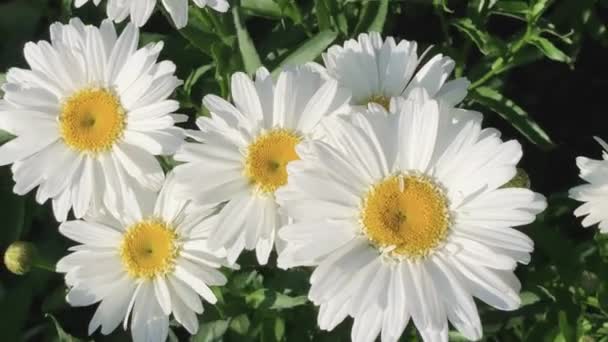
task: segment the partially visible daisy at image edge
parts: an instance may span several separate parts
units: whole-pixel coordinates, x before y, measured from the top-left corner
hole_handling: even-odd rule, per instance
[[[275,192],[288,183],[286,167],[291,161],[299,159],[295,148],[301,142],[318,138],[320,123],[324,117],[347,111],[350,95],[339,88],[336,80],[323,78],[310,64],[281,71],[275,83],[266,68],[258,68],[254,81],[241,71],[232,75],[231,86],[233,104],[215,95],[204,96],[203,105],[210,111],[210,117],[199,117],[196,122],[200,131],[187,131],[187,135],[196,142],[186,142],[175,154],[174,160],[184,163],[174,167],[177,182],[182,186],[182,196],[202,204],[226,203],[218,214],[219,220],[210,240],[213,246],[223,247],[227,250],[229,262],[235,261],[243,250],[255,250],[258,263],[265,264],[275,246],[277,229],[288,222],[288,217],[281,213],[275,199]]]
[[[576,158],[576,163],[580,171],[580,176],[587,184],[576,186],[569,190],[569,195],[571,198],[584,203],[574,211],[574,215],[578,217],[585,216],[582,222],[583,227],[588,227],[597,224],[601,233],[608,233],[608,145],[605,141],[598,137],[593,138],[602,146],[602,159],[593,159],[581,156]]]
[[[516,310],[520,305],[520,283],[514,273],[517,263],[530,263],[533,240],[513,227],[530,224],[547,205],[542,195],[525,188],[503,188],[516,174],[516,165],[522,156],[521,145],[515,140],[503,142],[497,130],[481,128],[481,120],[471,120],[459,125],[440,125],[439,104],[422,89],[417,89],[406,99],[393,99],[388,117],[355,112],[349,117],[333,117],[331,139],[305,142],[295,148],[301,158],[288,165],[289,183],[277,191],[277,201],[293,221],[278,232],[285,245],[278,258],[278,267],[289,268],[303,266],[314,267],[308,298],[319,307],[318,324],[322,330],[332,330],[348,316],[354,318],[350,339],[356,342],[374,341],[379,334],[383,342],[399,340],[410,319],[426,342],[448,341],[448,321],[469,340],[482,338],[482,326],[474,297],[500,310]]]
[[[187,116],[173,113],[179,108],[179,103],[168,98],[182,82],[174,76],[175,66],[171,61],[156,61],[163,47],[163,42],[151,43],[139,49],[139,30],[129,23],[119,36],[110,20],[103,21],[100,27],[83,24],[77,17],[66,24],[55,23],[50,26],[50,41],[27,42],[23,52],[30,69],[9,68],[3,87],[4,95],[0,102],[0,128],[17,137],[0,147],[0,165],[12,164],[15,193],[22,196],[38,186],[36,201],[41,204],[51,198],[56,219],[63,222],[71,208],[78,219],[92,208],[120,208],[124,193],[133,189],[159,190],[164,180],[164,172],[154,155],[171,155],[184,140],[183,130],[173,124],[187,120]]]
[[[116,22],[122,22],[128,17],[138,27],[144,26],[152,14],[156,6],[157,0],[108,0],[106,7],[107,17]],[[174,22],[176,28],[180,29],[186,26],[188,21],[188,0],[162,0],[162,4]],[[228,0],[193,0],[194,4],[200,8],[210,8],[218,12],[226,12],[229,8],[229,4]],[[88,0],[75,0],[74,5],[78,8],[90,1]],[[97,7],[102,0],[92,0]]]
[[[72,253],[59,260],[56,266],[57,272],[64,273],[68,290],[66,301],[73,306],[98,305],[88,327],[89,336],[101,326],[101,333],[108,336],[122,321],[125,331],[130,324],[133,342],[163,342],[167,340],[170,314],[191,334],[197,334],[199,323],[197,315],[203,313],[203,300],[213,305],[218,300],[209,286],[223,286],[227,279],[218,268],[227,265],[224,249],[213,249],[208,246],[209,228],[216,224],[215,208],[211,206],[200,206],[174,198],[174,182],[169,177],[159,195],[149,192],[129,196],[118,217],[101,212],[81,220],[64,222],[59,228],[59,233],[80,244],[69,248]]]
[[[349,39],[342,45],[332,45],[322,56],[327,73],[332,77],[338,80],[339,84],[352,92],[351,104],[365,107],[370,103],[376,103],[388,109],[391,97],[407,97],[412,90],[419,87],[424,88],[430,96],[436,98],[449,105],[456,105],[466,97],[469,82],[465,77],[447,81],[455,66],[455,62],[449,57],[438,54],[431,57],[424,65],[419,66],[424,55],[418,56],[416,41],[397,40],[393,37],[383,38],[378,32],[360,33],[357,39]]]

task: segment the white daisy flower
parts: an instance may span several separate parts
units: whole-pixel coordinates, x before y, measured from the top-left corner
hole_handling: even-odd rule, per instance
[[[179,102],[167,99],[181,83],[174,75],[175,65],[168,61],[156,62],[163,43],[152,43],[138,50],[138,30],[129,23],[118,38],[112,22],[104,21],[100,27],[86,26],[78,19],[71,19],[69,26],[57,23],[50,26],[51,41],[28,42],[23,50],[30,69],[13,68],[8,71],[7,83],[3,85],[4,99],[0,101],[0,128],[12,133],[16,138],[0,147],[0,165],[12,164],[15,183],[14,192],[21,196],[39,185],[36,198],[40,204],[51,198],[56,219],[63,221],[72,207],[76,217],[82,217],[90,207],[98,207],[104,204],[109,208],[120,208],[125,189],[141,187],[156,191],[163,185],[164,173],[154,155],[172,154],[183,141],[183,130],[174,126],[174,122],[184,120],[185,115],[170,114],[179,108]]]
[[[275,85],[266,68],[260,68],[257,72],[255,82],[243,73],[234,73],[231,85],[234,105],[214,95],[207,95],[202,102],[211,114],[210,118],[198,118],[197,124],[201,131],[190,132],[189,136],[202,143],[185,143],[174,158],[187,164],[178,165],[174,170],[177,180],[183,187],[184,195],[203,204],[227,202],[219,214],[219,223],[212,233],[211,242],[213,246],[226,248],[229,260],[234,261],[244,249],[255,250],[259,264],[266,263],[274,245],[276,229],[287,222],[287,217],[278,212],[274,192],[287,183],[286,164],[299,158],[295,148],[297,144],[317,137],[316,129],[323,117],[341,111],[350,97],[339,88],[335,80],[327,80],[307,65],[281,72]]]
[[[602,139],[595,137],[596,141],[602,146],[603,150],[602,155],[603,159],[599,160],[582,157],[576,158],[576,163],[580,170],[580,177],[589,183],[571,188],[569,192],[570,197],[578,201],[585,203],[578,207],[574,212],[577,217],[586,216],[581,223],[585,227],[589,227],[595,224],[599,223],[600,232],[604,233],[608,233],[608,213],[605,208],[608,208],[608,144]]]
[[[121,22],[128,17],[138,27],[144,26],[152,14],[155,8],[157,0],[108,0],[106,10],[108,18],[116,22]],[[171,17],[177,28],[180,29],[186,26],[188,21],[188,0],[162,0],[162,4]],[[219,12],[227,12],[230,3],[226,0],[193,0],[194,4],[200,8],[208,7]],[[74,0],[75,7],[79,8],[90,0]],[[96,7],[102,0],[92,0]]]
[[[89,335],[101,327],[101,334],[110,334],[122,321],[126,330],[131,315],[131,333],[134,341],[166,341],[170,314],[192,334],[198,331],[198,320],[196,315],[204,312],[200,297],[212,304],[216,303],[216,297],[208,286],[225,285],[226,277],[218,269],[225,264],[225,251],[212,249],[208,247],[209,228],[217,222],[214,207],[194,205],[190,202],[175,199],[173,182],[169,179],[158,197],[152,192],[141,193],[137,201],[132,197],[118,217],[103,214],[82,220],[64,222],[59,229],[60,233],[81,244],[70,248],[71,253],[57,263],[57,272],[66,273],[65,280],[69,290],[65,300],[73,306],[85,306],[100,303],[88,327]]]
[[[393,37],[387,37],[384,41],[378,32],[361,33],[357,40],[352,39],[345,42],[343,46],[333,45],[322,56],[329,75],[337,79],[342,87],[348,88],[352,93],[352,105],[364,106],[370,103],[377,103],[388,109],[391,97],[406,97],[414,89],[422,87],[432,96],[451,105],[457,104],[466,96],[469,83],[465,78],[460,78],[446,82],[455,65],[454,61],[449,57],[438,54],[432,57],[428,62],[418,69],[419,64],[424,54],[419,58],[417,54],[417,43],[413,41],[402,40],[397,43]]]
[[[277,191],[277,199],[294,222],[281,229],[278,235],[286,244],[278,259],[279,267],[317,266],[311,277],[310,300],[320,307],[318,322],[322,329],[331,330],[348,316],[355,318],[351,336],[353,341],[373,341],[379,333],[383,341],[397,341],[411,317],[425,341],[448,341],[448,320],[468,339],[479,339],[483,333],[473,296],[499,309],[514,310],[520,305],[520,284],[513,272],[517,262],[528,263],[534,242],[513,227],[531,223],[547,204],[543,196],[523,188],[500,188],[516,174],[515,166],[523,154],[517,141],[502,142],[496,130],[482,129],[478,119],[452,125],[441,121],[437,103],[421,91],[414,91],[408,100],[400,99],[393,101],[390,116],[353,113],[352,122],[334,117],[332,143],[313,141],[301,143],[296,150],[301,159],[288,165],[289,183]]]

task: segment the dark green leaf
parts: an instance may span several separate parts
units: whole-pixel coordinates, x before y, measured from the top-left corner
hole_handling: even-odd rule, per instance
[[[83,341],[83,340],[76,338],[71,335],[67,333],[66,333],[57,320],[53,315],[47,313],[46,317],[50,318],[54,325],[56,330],[58,339],[59,339],[59,342],[78,342]]]
[[[530,10],[527,1],[498,1],[494,7],[492,8],[492,12],[497,12],[502,13],[513,14],[526,15]]]
[[[304,43],[282,60],[278,67],[273,70],[273,75],[278,74],[282,67],[289,65],[297,65],[312,61],[320,55],[337,37],[337,33],[332,31],[322,31]]]
[[[225,320],[216,320],[218,321],[207,322],[200,325],[199,330],[196,335],[193,335],[190,339],[191,342],[208,342],[221,341],[229,326],[229,321]]]
[[[239,48],[246,72],[252,76],[258,68],[262,65],[261,61],[254,44],[245,25],[244,25],[239,14],[239,7],[235,6],[232,10],[237,36],[238,44]]]
[[[503,45],[498,39],[491,36],[486,32],[476,26],[471,19],[467,18],[462,18],[452,22],[452,25],[456,27],[459,31],[463,32],[477,47],[484,55],[497,55],[501,54],[504,49]]]
[[[252,14],[266,17],[277,18],[282,18],[282,12],[280,7],[275,1],[271,0],[241,0],[241,7],[246,10]]]
[[[528,14],[530,23],[534,24],[538,19],[547,9],[550,4],[551,4],[552,0],[534,0],[533,4],[532,5]]]
[[[494,111],[509,122],[529,140],[533,143],[547,149],[554,147],[554,144],[548,134],[526,113],[527,112],[509,99],[506,98],[501,94],[495,90],[487,87],[482,86],[477,88],[470,94],[473,100],[485,106]]]
[[[240,314],[232,319],[229,326],[231,330],[241,335],[247,335],[248,332],[250,327],[250,321],[247,315],[245,314]]]
[[[571,61],[570,57],[568,56],[554,45],[554,44],[547,39],[543,37],[537,36],[533,36],[530,41],[533,45],[537,47],[544,55],[553,60],[561,62],[568,63]]]
[[[300,296],[294,297],[267,289],[260,289],[246,296],[246,300],[251,306],[257,309],[265,309],[278,310],[287,309],[306,304],[308,301],[306,296]]]
[[[326,0],[315,0],[315,12],[320,30],[331,30],[332,27],[331,22],[331,18],[328,7],[327,8]]]
[[[381,0],[379,1],[373,1],[365,2],[363,5],[359,19],[359,20],[354,30],[356,34],[364,32],[380,32],[381,34],[388,11],[388,0]]]

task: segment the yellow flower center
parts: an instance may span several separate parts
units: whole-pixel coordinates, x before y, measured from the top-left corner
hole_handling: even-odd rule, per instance
[[[390,109],[390,102],[391,98],[386,96],[380,95],[371,95],[364,104],[365,105],[369,104],[370,103],[375,103],[380,105],[386,109],[388,112]]]
[[[256,138],[248,147],[245,164],[245,176],[262,191],[268,193],[274,192],[278,188],[286,184],[288,178],[286,167],[289,162],[300,158],[295,151],[296,145],[300,142],[301,138],[295,132],[284,129],[274,129]]]
[[[126,124],[125,113],[117,96],[107,89],[89,88],[77,92],[67,99],[62,105],[59,118],[61,135],[65,143],[72,148],[78,151],[92,153],[96,153],[109,150],[122,135]]]
[[[424,176],[414,175],[398,175],[389,177],[381,181],[370,190],[365,197],[361,214],[361,220],[364,232],[372,244],[383,250],[389,249],[391,254],[411,258],[426,256],[446,238],[450,221],[449,216],[447,199],[442,190],[430,179]]]
[[[179,247],[177,243],[178,238],[173,228],[163,221],[158,219],[153,218],[138,222],[128,227],[123,239],[120,249],[120,253],[123,264],[130,275],[135,278],[145,278],[149,279],[159,275],[165,274],[173,269],[175,261],[179,253]]]

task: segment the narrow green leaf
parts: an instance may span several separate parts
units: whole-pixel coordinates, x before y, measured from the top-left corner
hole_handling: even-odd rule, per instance
[[[234,22],[237,34],[238,45],[244,65],[246,72],[251,75],[255,73],[255,72],[262,64],[252,39],[239,14],[239,7],[235,6],[232,10],[233,14]]]
[[[231,330],[241,335],[247,335],[248,332],[251,324],[247,314],[240,314],[232,319],[229,326]]]
[[[202,76],[209,71],[215,66],[213,65],[204,65],[192,71],[186,80],[185,80],[183,88],[189,96],[192,94],[192,91],[194,87]]]
[[[388,0],[381,0],[379,1],[369,1],[364,3],[361,9],[361,13],[358,20],[357,24],[354,29],[355,34],[366,32],[382,32],[383,27],[385,22],[388,11]]]
[[[530,10],[528,13],[528,17],[531,24],[534,24],[546,10],[549,6],[551,4],[552,0],[535,0],[531,7],[530,6]]]
[[[265,17],[276,18],[282,18],[282,13],[281,9],[277,3],[272,0],[241,0],[241,7],[245,10],[252,14]]]
[[[282,67],[289,65],[297,65],[312,61],[316,58],[332,43],[333,43],[337,36],[337,32],[331,31],[322,31],[305,42],[294,51],[282,60],[278,67],[273,70],[273,76],[279,73]]]
[[[472,20],[468,18],[462,18],[452,22],[452,25],[456,27],[459,31],[463,32],[477,47],[484,55],[498,55],[502,53],[504,49],[503,45],[498,39],[494,38],[476,26]]]
[[[513,14],[521,14],[526,15],[530,10],[527,1],[498,1],[493,9],[492,7],[492,12],[501,12]]]
[[[553,60],[561,62],[568,63],[571,61],[570,57],[568,56],[558,48],[549,40],[543,37],[537,36],[533,36],[529,41],[540,50],[544,55]]]
[[[216,36],[210,33],[205,32],[199,27],[195,23],[197,22],[192,20],[193,16],[190,16],[189,22],[187,26],[179,30],[180,34],[185,38],[195,47],[205,54],[211,56],[212,54],[211,49],[213,44],[217,42]]]
[[[491,88],[481,86],[474,89],[470,94],[473,100],[494,111],[510,123],[531,142],[538,145],[542,148],[547,149],[554,147],[554,144],[548,134],[526,113],[527,112],[509,99],[505,98],[502,94]]]
[[[46,317],[50,318],[54,325],[57,332],[57,334],[59,342],[78,342],[83,341],[83,340],[76,338],[69,334],[65,332],[65,331],[54,316],[50,314],[47,314]]]
[[[388,12],[389,2],[388,0],[380,0],[376,14],[372,22],[369,26],[367,30],[369,32],[378,32],[382,33]]]
[[[332,27],[331,21],[331,17],[329,13],[329,10],[326,3],[326,0],[315,0],[315,12],[320,30],[330,30]]]
[[[197,334],[192,336],[190,339],[191,342],[210,342],[221,341],[229,326],[229,321],[225,320],[218,320],[201,324],[201,325]]]
[[[72,10],[73,0],[62,0],[61,3],[61,18],[65,20],[69,19],[72,15]]]

